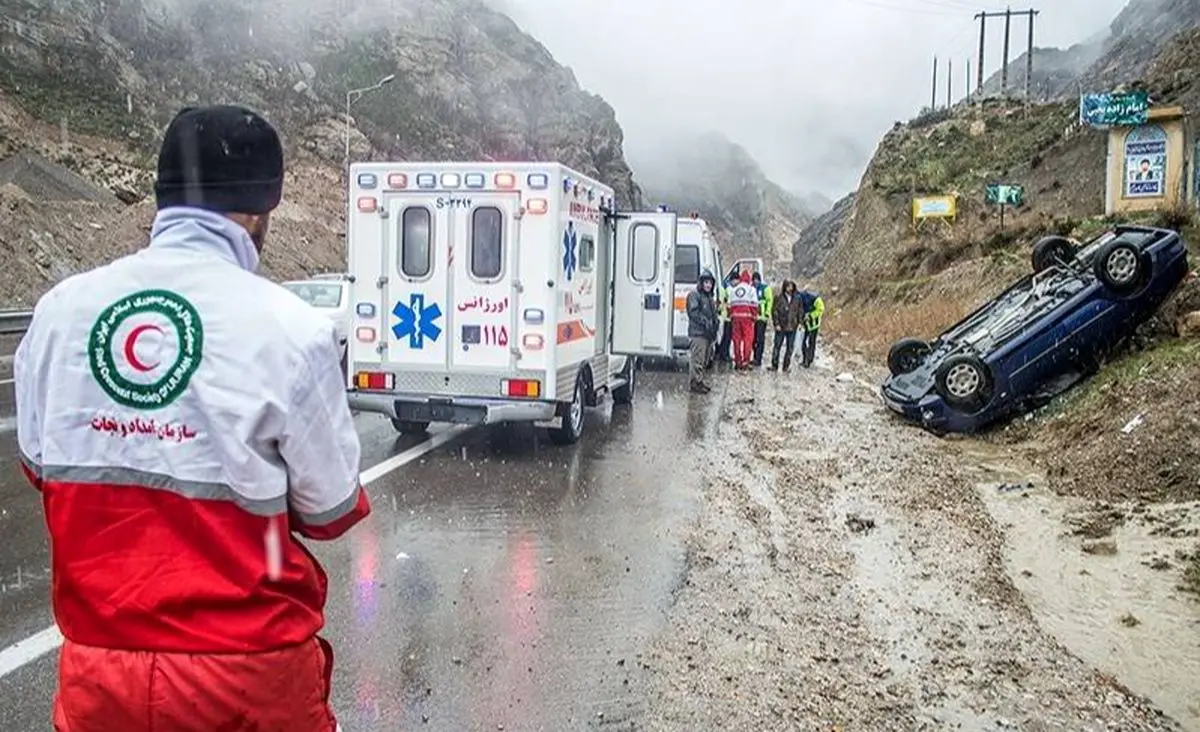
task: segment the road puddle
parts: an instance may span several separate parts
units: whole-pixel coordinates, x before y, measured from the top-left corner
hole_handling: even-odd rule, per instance
[[[1198,505],[1095,506],[1053,495],[1039,473],[1011,468],[987,454],[977,454],[984,479],[976,487],[990,513],[1006,533],[1006,567],[1016,587],[1021,591],[1039,624],[1068,649],[1101,672],[1114,677],[1132,691],[1147,697],[1188,730],[1200,731],[1200,603],[1179,592],[1180,572],[1175,552],[1193,550],[1200,526]]]

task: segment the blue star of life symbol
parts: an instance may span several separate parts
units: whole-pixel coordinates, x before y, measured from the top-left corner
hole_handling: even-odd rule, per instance
[[[443,314],[436,302],[426,306],[424,294],[412,293],[408,305],[398,301],[392,311],[399,321],[391,330],[398,340],[407,337],[411,348],[419,350],[423,348],[425,337],[436,343],[443,329],[435,323]]]
[[[572,279],[576,264],[576,250],[577,240],[575,231],[573,225],[569,224],[565,232],[563,241],[564,249],[563,263],[565,275],[568,281]]]

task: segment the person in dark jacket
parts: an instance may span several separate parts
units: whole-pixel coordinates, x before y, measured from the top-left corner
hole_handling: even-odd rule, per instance
[[[804,316],[804,305],[798,294],[795,282],[786,278],[781,286],[779,295],[773,300],[772,319],[775,330],[774,341],[770,370],[778,371],[781,351],[784,351],[782,371],[789,372],[794,350],[797,333]]]
[[[686,303],[686,310],[688,317],[688,335],[690,340],[689,361],[690,390],[694,393],[706,393],[712,390],[704,379],[718,329],[718,318],[714,294],[715,276],[707,269],[702,272],[695,291],[689,293]]]

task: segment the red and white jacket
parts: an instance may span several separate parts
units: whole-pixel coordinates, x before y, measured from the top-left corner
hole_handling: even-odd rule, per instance
[[[196,653],[251,653],[293,646],[312,639],[323,625],[327,576],[297,537],[332,540],[367,515],[371,509],[359,482],[360,447],[345,396],[338,345],[330,322],[288,291],[256,275],[257,254],[244,230],[221,216],[188,209],[167,209],[157,217],[150,246],[104,267],[64,280],[41,299],[14,359],[19,444],[24,473],[42,493],[51,540],[53,608],[62,633],[70,641],[99,648]]]

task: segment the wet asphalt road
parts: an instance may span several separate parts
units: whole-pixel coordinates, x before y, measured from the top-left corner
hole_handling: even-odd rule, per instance
[[[698,483],[694,444],[712,435],[720,409],[720,394],[689,398],[682,373],[643,372],[633,408],[605,407],[590,412],[584,441],[570,448],[556,447],[531,428],[512,426],[473,430],[373,482],[368,488],[374,514],[338,542],[314,546],[330,578],[326,636],[335,647],[334,706],[346,732],[411,729],[450,730],[509,730],[630,729],[639,716],[640,653],[660,628],[673,592],[684,576],[684,537],[697,504]],[[0,479],[0,650],[50,626],[48,556],[38,497],[19,475],[15,459],[15,434],[0,434],[0,458],[9,466]],[[52,652],[0,678],[0,730],[47,730],[58,654]],[[364,470],[417,445],[421,440],[398,439],[381,417],[358,415]]]

